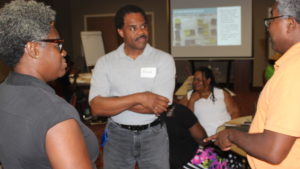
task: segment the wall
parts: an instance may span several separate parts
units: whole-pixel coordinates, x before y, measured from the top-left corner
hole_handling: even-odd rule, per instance
[[[45,0],[47,1],[51,1],[47,3],[50,5],[51,5],[54,10],[56,10],[56,28],[57,28],[59,32],[61,37],[64,38],[65,42],[63,45],[64,49],[69,52],[71,56],[72,55],[73,47],[72,43],[69,43],[73,41],[72,34],[72,27],[70,17],[71,19],[70,2],[72,0]]]
[[[265,28],[264,27],[264,23],[263,19],[267,17],[268,17],[268,8],[270,8],[275,1],[276,0],[253,0],[253,54],[254,58],[253,63],[253,72],[252,77],[253,79],[252,84],[254,87],[258,87],[263,86],[263,76],[264,68],[266,67],[267,63],[267,33]]]
[[[4,80],[8,74],[10,69],[1,61],[0,62],[0,84],[3,80],[4,82]]]

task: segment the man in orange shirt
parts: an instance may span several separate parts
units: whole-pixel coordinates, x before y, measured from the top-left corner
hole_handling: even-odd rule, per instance
[[[229,150],[232,144],[236,144],[248,153],[248,160],[252,168],[261,169],[277,168],[284,169],[300,169],[300,125],[299,121],[300,117],[300,64],[300,0],[277,0],[272,9],[272,17],[265,19],[265,24],[270,34],[273,48],[283,56],[275,63],[275,73],[265,86],[259,98],[257,109],[254,119],[251,125],[249,133],[242,132],[232,129],[228,129],[206,139],[204,141],[214,140],[216,145],[225,150]]]

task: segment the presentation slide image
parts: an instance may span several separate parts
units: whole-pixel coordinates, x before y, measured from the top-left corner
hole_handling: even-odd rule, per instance
[[[196,9],[177,9],[173,11],[173,27],[174,33],[173,38],[173,46],[217,46],[217,30],[216,26],[217,8],[198,8]]]
[[[172,20],[173,38],[172,45],[177,47],[186,46],[236,46],[241,45],[241,6],[231,6],[229,7],[201,8],[177,9],[173,9],[173,22]]]
[[[241,7],[237,6],[233,7],[221,7],[217,8],[217,31],[218,36],[217,40],[218,42],[218,46],[223,46],[230,45],[234,46],[235,45],[241,45]]]

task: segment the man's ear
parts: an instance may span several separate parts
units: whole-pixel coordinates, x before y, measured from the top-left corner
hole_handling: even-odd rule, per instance
[[[288,30],[287,28],[288,32],[290,32],[294,31],[294,28],[295,30],[298,24],[298,22],[294,19],[296,18],[291,17],[287,19],[288,23]]]
[[[25,53],[29,56],[35,59],[37,59],[39,57],[38,44],[39,43],[33,42],[28,42],[25,46]]]
[[[119,35],[123,38],[124,38],[124,33],[122,29],[117,29]]]

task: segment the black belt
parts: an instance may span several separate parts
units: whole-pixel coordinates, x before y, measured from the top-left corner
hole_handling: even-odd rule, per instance
[[[157,118],[157,119],[149,124],[141,125],[126,125],[117,123],[115,123],[121,127],[129,130],[138,131],[144,130],[150,127],[157,126],[155,125],[161,124],[161,122],[160,118]]]

